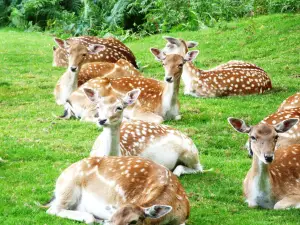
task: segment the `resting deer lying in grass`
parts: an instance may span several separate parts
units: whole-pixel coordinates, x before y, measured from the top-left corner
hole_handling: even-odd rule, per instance
[[[298,121],[298,119],[288,119],[283,121],[278,124],[271,125],[261,123],[254,126],[248,126],[243,120],[232,118],[227,119],[236,131],[243,133],[247,133],[249,136],[249,144],[253,153],[252,165],[244,181],[244,193],[249,207],[254,207],[259,206],[264,208],[277,209],[284,209],[293,207],[300,208],[300,184],[299,180],[300,174],[300,145],[293,145],[275,150],[276,143],[278,138],[278,134],[285,133],[295,125]]]
[[[124,109],[129,105],[133,104],[137,96],[134,99],[126,97],[122,99],[113,96],[103,97],[99,96],[98,93],[91,89],[84,89],[85,92],[88,98],[97,105],[97,111],[99,116],[97,124],[103,127],[103,131],[96,140],[92,149],[91,156],[140,156],[151,160],[166,167],[167,168],[174,171],[173,173],[178,176],[185,174],[203,172],[202,167],[199,161],[199,157],[197,148],[191,139],[179,131],[167,126],[143,121],[123,122],[122,124]],[[126,94],[126,96],[138,95],[140,90],[133,90]]]
[[[192,62],[186,63],[183,68],[182,76],[185,87],[184,92],[186,95],[190,95],[198,97],[217,97],[233,95],[260,94],[272,88],[271,81],[265,71],[253,64],[247,63],[240,61],[231,61],[227,63],[210,70],[202,70],[195,67]],[[170,37],[164,37],[168,42],[162,51],[166,54],[178,54],[182,56],[187,53],[189,47],[194,47],[198,44],[195,42],[187,42],[183,40]]]
[[[197,51],[188,52],[184,57],[177,55],[172,55],[164,56],[158,52],[153,51],[158,59],[168,66],[165,67],[165,82],[161,82],[157,80],[141,77],[123,77],[115,79],[110,79],[109,83],[103,83],[103,79],[99,78],[92,79],[87,82],[78,89],[72,93],[68,99],[69,104],[65,107],[66,112],[71,112],[75,117],[80,118],[85,121],[90,121],[90,116],[94,116],[88,110],[92,109],[91,104],[84,93],[83,88],[95,89],[102,92],[102,96],[107,96],[113,92],[119,95],[124,95],[129,91],[135,89],[140,89],[141,91],[138,101],[133,107],[135,110],[130,113],[126,113],[126,118],[131,119],[142,120],[150,122],[160,123],[164,120],[173,119],[178,120],[182,117],[179,114],[179,106],[178,95],[180,82],[180,78],[182,71],[182,67],[185,62],[191,61],[196,57]],[[72,114],[68,113],[65,118],[69,118]]]
[[[279,111],[283,111],[287,109],[298,108],[300,108],[300,93],[297,93],[293,95],[284,100],[280,106],[278,110]]]
[[[73,58],[79,58],[79,61],[84,61],[81,63],[94,62],[109,62],[114,63],[121,59],[125,59],[137,68],[136,60],[131,50],[120,41],[114,38],[101,38],[89,36],[83,36],[81,37],[73,37],[66,40],[55,38],[55,42],[57,43],[59,47],[53,47],[53,66],[71,67],[75,68],[80,65],[78,65],[78,60],[70,61],[70,57]],[[86,48],[92,49],[94,45],[100,45],[105,46],[106,50],[98,54],[88,54]],[[76,55],[76,57],[73,56]]]
[[[116,78],[124,76],[141,76],[140,72],[131,64],[127,60],[120,59],[115,63],[99,62],[91,63],[87,63],[83,65],[79,72],[77,69],[75,72],[68,70],[64,73],[55,86],[54,93],[57,105],[64,105],[71,94],[74,91],[80,86],[89,80],[96,77],[101,77]]]
[[[279,134],[279,137],[277,143],[276,148],[279,148],[286,147],[292,144],[300,144],[300,126],[297,124],[292,127],[289,131],[282,133]],[[270,125],[274,125],[279,123],[287,119],[291,118],[295,118],[300,119],[300,108],[293,108],[285,110],[277,112],[276,112],[265,118],[262,122]]]
[[[189,216],[190,208],[188,199],[184,190],[176,176],[171,173],[168,169],[149,160],[137,157],[111,157],[93,157],[87,158],[73,164],[63,171],[56,182],[54,197],[48,205],[47,213],[56,216],[84,222],[88,224],[99,221],[99,219],[105,220],[109,225],[125,225],[132,224],[157,225],[161,224],[184,225]]]

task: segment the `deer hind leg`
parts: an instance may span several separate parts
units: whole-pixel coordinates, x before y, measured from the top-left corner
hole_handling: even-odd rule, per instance
[[[187,151],[179,157],[179,161],[183,163],[185,165],[179,165],[174,169],[173,173],[177,176],[179,176],[185,174],[193,174],[203,172],[203,168],[199,160],[198,153]]]
[[[300,196],[296,195],[292,195],[287,197],[286,197],[279,201],[275,204],[274,209],[279,210],[283,209],[296,208],[300,208]]]

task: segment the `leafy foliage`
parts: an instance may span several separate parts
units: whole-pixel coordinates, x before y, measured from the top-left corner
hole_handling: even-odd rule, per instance
[[[236,18],[265,14],[289,12],[299,12],[300,6],[300,1],[296,0],[175,0],[171,1],[159,0],[51,0],[0,0],[0,24],[5,25],[9,23],[13,26],[23,29],[28,29],[32,26],[53,32],[57,35],[103,35],[108,32],[112,32],[118,35],[122,35],[134,32],[143,35],[182,30],[197,30],[214,26],[219,22],[232,20]]]

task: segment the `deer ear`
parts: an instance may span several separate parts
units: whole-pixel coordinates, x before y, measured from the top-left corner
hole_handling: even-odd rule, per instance
[[[192,61],[196,58],[199,53],[199,51],[198,50],[195,50],[187,52],[185,56],[184,57],[184,61],[188,62]]]
[[[158,49],[156,48],[150,48],[151,53],[154,55],[156,60],[161,61],[165,59],[166,57],[165,53],[164,53]]]
[[[180,46],[181,43],[179,39],[168,36],[163,36],[163,37],[166,41],[170,43],[175,44],[178,46]]]
[[[54,40],[58,45],[60,47],[64,49],[68,47],[69,45],[65,42],[67,41],[58,38],[54,38]]]
[[[186,41],[186,44],[188,48],[192,48],[197,46],[198,44],[198,42],[192,41]]]
[[[292,127],[298,123],[299,119],[293,118],[289,119],[288,119],[281,122],[275,125],[274,126],[275,129],[277,133],[282,133],[286,132],[292,128]]]
[[[144,208],[144,212],[146,217],[153,218],[157,219],[158,218],[162,217],[167,214],[171,211],[172,211],[172,207],[167,205],[153,205],[153,206],[146,208]]]
[[[89,88],[85,88],[83,89],[85,94],[91,102],[95,102],[99,97],[98,93],[94,90]]]
[[[130,91],[129,91],[123,99],[123,101],[125,105],[125,106],[132,105],[138,98],[141,92],[140,89],[134,89]]]
[[[237,131],[241,133],[249,133],[251,129],[251,127],[246,124],[243,120],[235,118],[230,117],[229,116],[228,121],[233,128]]]
[[[97,54],[102,51],[104,51],[106,47],[104,45],[94,44],[90,44],[88,47],[89,54]]]

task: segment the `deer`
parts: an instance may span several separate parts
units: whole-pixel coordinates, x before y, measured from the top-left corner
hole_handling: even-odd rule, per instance
[[[199,161],[199,156],[197,148],[191,139],[179,131],[169,126],[141,121],[123,121],[123,112],[126,107],[134,103],[140,93],[140,89],[135,89],[127,93],[125,98],[122,99],[114,96],[101,97],[98,92],[92,89],[84,89],[85,93],[90,100],[97,105],[97,112],[99,116],[97,123],[98,127],[103,127],[103,131],[96,140],[93,146],[90,156],[138,156],[149,159],[156,163],[160,164],[173,171],[175,175],[179,176],[183,174],[189,174],[203,172],[202,166]],[[135,98],[129,98],[126,96],[132,96],[135,95]]]
[[[282,102],[278,110],[279,111],[283,111],[287,109],[298,108],[300,107],[300,92],[297,93],[289,97]]]
[[[79,118],[83,121],[89,121],[94,122],[95,116],[94,104],[91,103],[86,96],[83,90],[85,88],[95,89],[98,91],[102,92],[102,96],[107,96],[113,93],[113,92],[120,96],[125,94],[129,91],[135,89],[140,89],[141,91],[137,102],[133,105],[125,110],[124,115],[127,119],[134,120],[143,120],[149,122],[161,123],[165,120],[180,120],[181,116],[179,112],[180,107],[178,97],[180,81],[180,77],[182,72],[182,68],[184,63],[191,61],[196,57],[198,51],[193,51],[189,52],[183,57],[179,55],[173,54],[165,56],[158,50],[153,50],[152,52],[158,60],[167,65],[165,68],[165,75],[164,82],[149,78],[132,76],[128,77],[123,77],[112,79],[104,82],[102,78],[95,78],[88,81],[71,94],[65,107],[65,113],[63,118],[67,119],[74,115],[77,118]]]
[[[184,95],[191,95],[195,97],[217,97],[237,95],[260,94],[264,93],[272,88],[271,80],[265,71],[259,67],[253,64],[240,61],[230,61],[227,63],[216,67],[210,70],[203,70],[199,69],[191,62],[184,64],[182,76],[184,87]],[[172,37],[163,37],[168,42],[162,50],[163,54],[178,54],[182,56],[188,52],[188,48],[191,48],[197,46],[197,42],[187,42],[181,39],[177,39]]]
[[[160,225],[165,224],[180,225],[184,225],[189,216],[190,210],[189,200],[184,190],[177,177],[166,168],[149,160],[138,157],[122,156],[105,156],[103,157],[91,157],[78,161],[67,168],[61,173],[56,182],[54,196],[49,203],[45,204],[43,207],[48,208],[47,213],[48,214],[83,222],[90,224],[104,220],[105,224],[116,225],[141,224],[148,225]]]
[[[248,126],[243,120],[234,118],[228,118],[228,121],[235,130],[239,132],[248,134],[250,144],[253,154],[252,165],[245,178],[243,186],[244,194],[249,207],[259,207],[280,210],[278,209],[299,208],[300,204],[300,185],[299,180],[300,174],[299,170],[300,152],[300,144],[291,145],[275,150],[276,143],[280,134],[284,133],[291,129],[294,125],[298,123],[299,119],[292,118],[284,120],[279,123],[271,125],[262,123],[260,123],[254,126]]]
[[[74,91],[80,86],[89,80],[96,77],[101,77],[116,78],[124,76],[141,76],[141,74],[132,64],[127,61],[123,59],[119,59],[116,63],[99,62],[91,63],[87,63],[83,65],[81,69],[74,72],[67,70],[58,81],[56,85],[54,90],[54,94],[56,101],[57,105],[64,105],[71,94]]]
[[[80,70],[80,66],[85,63],[92,62],[108,62],[115,63],[120,59],[124,59],[131,63],[134,67],[138,68],[135,57],[131,50],[120,41],[114,38],[101,38],[89,36],[84,36],[82,37],[75,37],[65,40],[54,38],[54,42],[55,41],[59,47],[57,49],[53,48],[54,54],[53,65],[60,65],[69,66],[69,70],[74,70],[73,72],[78,69]],[[90,49],[95,49],[98,45],[105,46],[105,50],[100,53],[100,52],[90,54]]]

